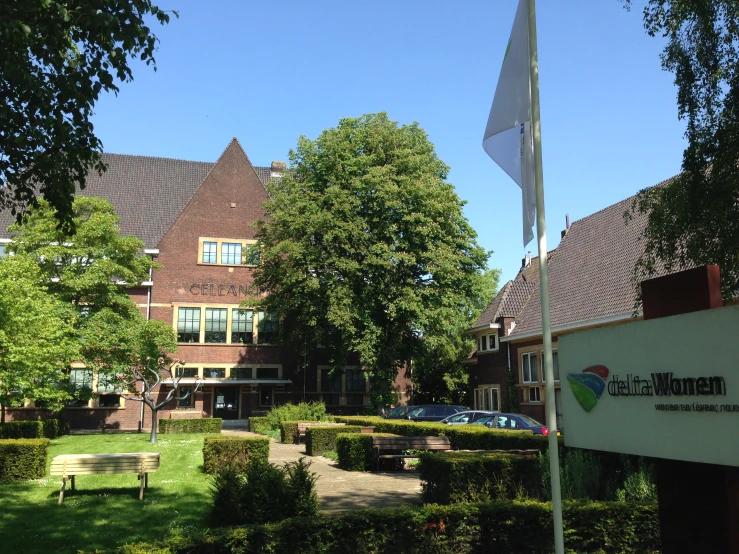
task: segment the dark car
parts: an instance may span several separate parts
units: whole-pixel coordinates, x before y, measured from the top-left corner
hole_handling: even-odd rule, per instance
[[[415,406],[398,406],[388,411],[384,416],[385,419],[407,419],[407,414],[409,410],[415,408]]]
[[[498,413],[477,418],[472,424],[484,425],[490,428],[510,430],[529,430],[536,434],[549,435],[548,428],[539,422],[528,416],[522,414]]]
[[[410,409],[404,419],[415,421],[438,422],[458,412],[468,410],[468,408],[464,406],[436,405],[419,405]]]
[[[466,410],[447,417],[439,422],[452,425],[474,423],[478,418],[486,416],[496,415],[497,412],[486,410]]]

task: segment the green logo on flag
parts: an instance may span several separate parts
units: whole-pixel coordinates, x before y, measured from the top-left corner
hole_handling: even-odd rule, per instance
[[[608,368],[602,365],[596,365],[584,369],[582,373],[578,374],[567,373],[567,380],[574,395],[578,402],[585,411],[589,412],[595,407],[605,388],[607,379],[609,372]]]

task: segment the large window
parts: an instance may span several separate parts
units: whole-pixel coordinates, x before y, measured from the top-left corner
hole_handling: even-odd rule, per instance
[[[252,379],[253,375],[252,368],[247,368],[239,367],[237,368],[231,368],[230,373],[230,378],[235,379]]]
[[[328,369],[321,369],[321,389],[323,402],[327,405],[339,405],[339,401],[342,390],[342,377],[341,372],[337,370],[332,372]]]
[[[483,410],[500,411],[500,387],[496,385],[497,386],[481,386],[475,389],[474,406],[475,409]]]
[[[522,379],[523,383],[539,383],[538,372],[538,352],[522,353]]]
[[[226,339],[228,310],[224,308],[206,308],[205,313],[205,343],[226,343]]]
[[[193,398],[191,394],[185,398],[178,401],[178,407],[183,408],[189,408],[193,406]],[[181,386],[178,390],[178,398],[181,398],[190,393],[193,387],[187,386]]]
[[[72,369],[70,372],[70,388],[73,392],[73,399],[68,402],[68,406],[73,407],[83,407],[87,406],[92,392],[92,385],[93,375],[92,370],[85,368],[83,369]]]
[[[257,379],[279,379],[279,369],[276,367],[256,367],[256,375]]]
[[[277,314],[273,312],[261,312],[260,310],[258,318],[258,344],[273,344],[277,342],[278,326],[278,321]]]
[[[203,373],[203,377],[206,379],[225,379],[226,375],[226,368],[204,368]]]
[[[246,310],[234,309],[232,319],[231,342],[233,344],[253,344],[253,327],[254,323],[253,318],[253,310]]]
[[[221,244],[221,264],[232,265],[241,264],[242,260],[242,243],[233,243],[225,242]]]
[[[217,261],[217,242],[207,241],[203,243],[202,258],[202,262],[205,263],[215,264]]]
[[[347,369],[345,372],[345,377],[347,404],[350,405],[364,405],[364,394],[366,390],[366,381],[364,372],[358,369]]]
[[[200,342],[200,308],[178,308],[178,337],[178,342]]]
[[[198,368],[192,367],[178,367],[175,371],[177,377],[186,378],[194,378],[198,377]]]

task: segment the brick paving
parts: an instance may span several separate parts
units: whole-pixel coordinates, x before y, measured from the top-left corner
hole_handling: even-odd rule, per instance
[[[421,484],[417,472],[413,470],[407,470],[395,472],[352,472],[341,470],[335,462],[321,456],[310,457],[305,454],[305,445],[283,444],[271,439],[269,461],[277,466],[289,461],[295,461],[304,456],[312,462],[311,469],[318,477],[316,488],[320,503],[320,511],[328,512],[358,509],[396,507],[408,505],[420,505]],[[222,435],[263,436],[239,430],[229,430],[223,429]]]

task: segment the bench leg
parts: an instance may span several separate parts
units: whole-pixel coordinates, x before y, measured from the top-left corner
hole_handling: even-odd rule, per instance
[[[75,489],[75,475],[71,476],[71,490],[74,491]]]
[[[64,492],[66,485],[67,480],[66,475],[64,478],[63,476],[63,481],[59,496],[58,504],[62,504],[64,496]]]
[[[145,488],[148,488],[148,473],[146,473],[145,476]]]
[[[145,483],[145,477],[144,473],[139,475],[140,485],[140,489],[139,500],[143,500],[144,491]]]

